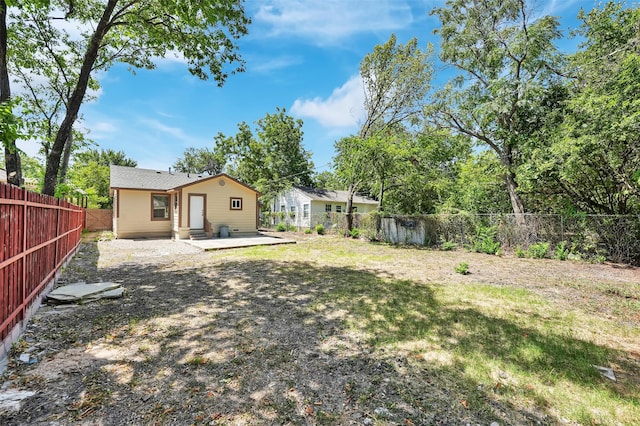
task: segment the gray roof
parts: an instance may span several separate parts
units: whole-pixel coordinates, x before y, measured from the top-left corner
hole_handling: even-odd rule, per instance
[[[329,190],[296,186],[294,187],[312,200],[332,202],[347,202],[348,195],[348,191],[338,190]],[[377,205],[378,201],[362,196],[356,194],[353,198],[353,203],[364,204],[372,204]]]
[[[167,190],[197,182],[204,179],[213,177],[205,174],[183,173],[145,169],[131,167],[110,165],[110,188],[134,189]]]

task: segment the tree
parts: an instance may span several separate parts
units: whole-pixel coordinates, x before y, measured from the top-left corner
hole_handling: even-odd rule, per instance
[[[418,47],[416,38],[411,39],[406,45],[398,44],[396,36],[392,34],[386,43],[375,47],[373,51],[364,57],[360,65],[360,74],[363,80],[365,99],[364,104],[366,116],[357,137],[344,138],[336,143],[337,173],[347,185],[348,195],[346,209],[347,233],[353,228],[353,196],[359,190],[359,186],[366,180],[371,169],[371,165],[360,168],[348,163],[350,158],[360,164],[361,159],[377,160],[378,167],[384,168],[393,164],[391,159],[394,155],[387,150],[378,152],[379,155],[373,155],[376,147],[384,146],[384,134],[405,132],[403,127],[415,119],[422,110],[426,95],[429,90],[433,68],[429,59],[432,51],[430,45],[424,53]],[[384,176],[380,176],[380,195],[384,194]],[[380,168],[379,173],[384,174],[386,170]],[[394,143],[388,149],[393,149]]]
[[[434,9],[433,13],[440,19],[442,27],[436,31],[442,37],[440,59],[458,69],[459,75],[433,96],[433,103],[426,111],[426,117],[433,125],[450,129],[455,132],[469,136],[479,143],[487,146],[497,154],[505,172],[504,176],[513,212],[521,215],[525,210],[518,188],[518,179],[516,173],[522,143],[526,140],[517,130],[520,121],[527,118],[522,116],[523,108],[536,99],[539,93],[553,76],[561,58],[553,43],[560,35],[557,18],[547,16],[533,20],[525,0],[479,0],[471,2],[464,0],[448,0],[445,7]]]
[[[127,157],[123,151],[89,149],[76,154],[70,170],[70,183],[72,187],[83,190],[87,195],[89,199],[89,206],[101,208],[111,208],[113,200],[110,196],[110,165],[115,165],[133,167],[137,167],[137,162]]]
[[[19,133],[17,120],[13,114],[13,104],[11,101],[11,94],[7,60],[8,41],[7,28],[7,21],[8,3],[4,0],[0,0],[0,138],[3,144],[6,170],[8,183],[18,186],[21,186],[22,181],[19,152],[15,143]]]
[[[343,184],[339,180],[335,173],[329,170],[327,170],[315,174],[313,177],[313,187],[315,188],[335,190],[344,190],[345,188]]]
[[[186,173],[194,173],[198,174],[206,172],[210,175],[215,175],[221,173],[224,167],[225,161],[223,156],[218,154],[214,151],[204,148],[196,148],[190,147],[185,150],[183,157],[178,159],[174,164],[175,171]]]
[[[214,151],[227,159],[227,168],[229,173],[243,182],[256,188],[263,194],[263,199],[266,201],[285,188],[291,185],[312,186],[313,164],[310,160],[312,154],[303,148],[302,144],[303,134],[302,128],[303,124],[302,120],[296,120],[286,114],[286,109],[277,108],[275,114],[268,114],[256,122],[256,136],[245,122],[238,124],[238,133],[231,138],[220,133],[215,137],[215,144]]]
[[[558,127],[550,148],[537,154],[546,161],[540,163],[543,172],[552,177],[562,192],[576,208],[593,213],[616,214],[626,214],[640,212],[640,88],[640,10],[636,8],[623,9],[620,4],[610,2],[587,13],[581,11],[579,17],[583,22],[578,31],[584,40],[580,48],[570,59],[576,78],[569,82],[570,99],[566,103],[562,124]]]
[[[177,0],[168,2],[160,0],[109,0],[105,1],[89,0],[84,2],[71,2],[65,19],[73,19],[89,31],[82,33],[83,47],[83,59],[64,115],[48,156],[43,193],[54,194],[63,150],[71,134],[73,125],[77,117],[93,72],[107,69],[116,62],[123,62],[135,68],[154,68],[153,58],[164,56],[171,51],[180,53],[188,63],[190,72],[203,80],[211,76],[222,86],[228,75],[224,65],[240,62],[240,66],[233,71],[242,71],[242,65],[234,40],[247,33],[248,20],[241,1],[206,2],[191,0]],[[53,1],[49,14],[55,13],[54,8],[68,5],[62,1]]]
[[[83,59],[82,44],[56,26],[57,21],[50,18],[48,9],[40,7],[22,7],[13,17],[9,30],[11,38],[20,41],[19,49],[14,49],[8,52],[15,81],[26,93],[20,100],[19,106],[24,120],[29,122],[30,137],[40,141],[42,146],[41,152],[48,157],[63,116],[68,106]],[[57,183],[64,183],[72,151],[87,145],[87,141],[84,134],[77,129],[73,129],[65,143]],[[98,82],[91,77],[87,86],[96,91],[99,87]]]

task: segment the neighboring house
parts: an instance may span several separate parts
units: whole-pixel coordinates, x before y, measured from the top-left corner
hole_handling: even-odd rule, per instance
[[[7,183],[7,175],[5,170],[4,169],[0,169],[0,183]]]
[[[346,213],[346,206],[348,195],[348,191],[318,189],[294,186],[289,189],[277,195],[271,203],[271,212],[286,212],[287,216],[287,222],[292,224],[300,228],[306,228],[314,226],[318,223],[322,223],[324,217],[331,213]],[[353,201],[353,212],[361,214],[370,212],[376,210],[378,202],[375,200],[354,194]]]
[[[225,174],[211,176],[199,174],[152,170],[119,166],[110,166],[110,191],[113,198],[113,232],[117,238],[160,237],[171,237],[175,239],[189,239],[190,234],[203,232],[210,236],[226,236],[228,230],[231,235],[246,234],[257,234],[259,208],[257,191]]]

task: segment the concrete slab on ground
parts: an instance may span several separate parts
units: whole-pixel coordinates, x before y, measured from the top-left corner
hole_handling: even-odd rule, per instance
[[[180,240],[191,245],[200,248],[205,251],[210,251],[246,247],[268,245],[291,244],[295,244],[297,241],[290,239],[272,237],[258,234],[254,236],[235,237],[223,238],[215,238],[199,240]]]

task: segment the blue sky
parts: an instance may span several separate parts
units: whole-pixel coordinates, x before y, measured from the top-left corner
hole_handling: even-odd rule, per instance
[[[248,35],[239,41],[240,53],[246,61],[246,72],[230,76],[221,89],[212,81],[201,81],[187,72],[185,64],[175,58],[165,58],[158,61],[156,70],[138,70],[134,76],[125,66],[115,66],[100,77],[101,89],[95,101],[83,105],[81,112],[85,120],[80,125],[90,130],[89,136],[100,148],[122,150],[141,167],[167,170],[188,147],[213,147],[213,135],[220,132],[234,136],[239,122],[245,121],[253,127],[255,121],[275,111],[277,107],[285,108],[290,115],[303,120],[304,145],[313,155],[312,159],[318,171],[327,170],[334,153],[332,144],[340,138],[356,132],[362,119],[362,89],[358,75],[360,60],[378,44],[386,42],[393,32],[401,44],[416,36],[423,47],[430,42],[437,46],[439,41],[432,31],[439,25],[437,19],[429,15],[429,11],[444,1],[428,0],[247,0],[244,7],[253,20]],[[580,7],[591,9],[595,2],[571,0],[538,0],[535,7],[539,14],[550,14],[560,17],[564,32],[577,26],[576,16]],[[26,145],[20,147],[33,156],[34,147]]]

